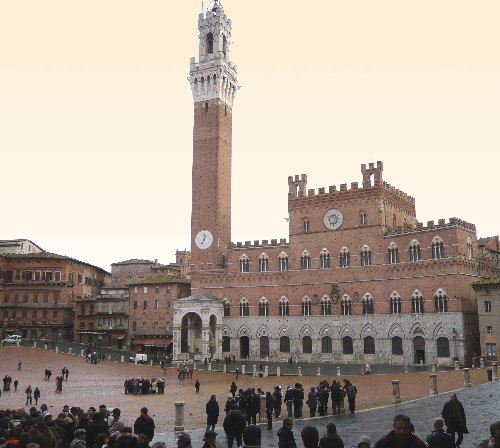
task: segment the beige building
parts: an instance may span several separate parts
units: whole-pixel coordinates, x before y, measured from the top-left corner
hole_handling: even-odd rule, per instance
[[[500,344],[500,279],[490,279],[473,283],[472,286],[476,292],[478,309],[479,325],[480,336],[481,354],[486,359],[492,361],[497,361],[497,349]]]
[[[16,239],[14,240],[0,240],[0,255],[7,254],[26,254],[44,252],[44,250],[33,242],[27,239]]]

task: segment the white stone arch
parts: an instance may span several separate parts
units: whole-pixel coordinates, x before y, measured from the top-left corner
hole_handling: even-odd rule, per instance
[[[443,239],[439,236],[437,235],[432,239],[432,243],[435,244],[443,243]]]
[[[435,293],[434,296],[434,297],[441,298],[447,298],[447,296],[446,291],[442,288],[438,288]]]
[[[270,329],[265,325],[261,325],[257,331],[256,333],[256,337],[259,339],[260,337],[265,336],[269,337],[271,340],[271,334],[272,336]]]
[[[239,260],[241,261],[245,261],[249,259],[247,255],[245,254],[247,253],[242,253],[244,254],[240,255]]]
[[[303,325],[299,332],[299,339],[302,340],[304,336],[310,336],[312,339],[314,335],[314,332],[311,326],[306,324],[307,325]]]
[[[419,321],[417,321],[412,324],[410,331],[410,334],[412,339],[416,337],[417,336],[421,336],[425,339],[429,338],[428,337],[427,332],[425,326]]]
[[[389,329],[388,334],[388,338],[391,339],[396,336],[400,337],[405,340],[405,333],[402,327],[399,323],[393,323]]]
[[[400,299],[401,301],[401,297],[399,293],[400,292],[394,291],[392,292],[390,297],[393,299]]]
[[[269,304],[269,300],[264,296],[259,299],[259,303],[265,303]]]
[[[398,245],[393,241],[389,244],[388,248],[389,250],[398,249]]]
[[[321,340],[323,337],[328,336],[333,340],[334,336],[334,332],[333,328],[329,325],[323,325],[320,330],[319,333],[319,339]]]
[[[222,336],[227,336],[232,337],[232,332],[231,328],[226,325],[224,325],[222,329]]]
[[[292,331],[285,325],[283,325],[279,328],[278,333],[278,338],[285,336],[289,337],[291,340],[292,336]]]
[[[433,331],[433,335],[432,337],[436,342],[438,337],[445,337],[450,341],[452,340],[452,336],[449,331],[442,322],[439,322],[435,327]]]
[[[340,334],[339,332],[340,338],[342,341],[343,337],[348,336],[352,338],[353,340],[355,334],[353,328],[349,325],[344,325],[340,330]]]
[[[369,336],[374,337],[372,338],[376,339],[377,333],[375,329],[372,324],[365,324],[361,330],[360,336],[362,340],[366,337]]]
[[[309,251],[305,250],[303,250],[301,255],[304,257],[305,256],[310,256],[310,255]]]
[[[349,295],[348,294],[344,294],[341,298],[342,301],[351,302],[351,299]]]
[[[238,330],[237,337],[240,338],[244,336],[248,336],[250,340],[252,338],[252,334],[250,330],[246,325],[242,325]]]
[[[417,289],[412,293],[411,298],[414,299],[423,299],[423,295],[421,291],[418,289]]]

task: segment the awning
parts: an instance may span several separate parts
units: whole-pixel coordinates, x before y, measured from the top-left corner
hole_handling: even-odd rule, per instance
[[[118,339],[120,340],[125,338],[126,334],[124,333],[114,333],[116,334],[112,334],[111,337],[113,339]]]
[[[97,331],[79,330],[78,330],[78,333],[83,334],[88,334],[105,335],[106,333],[107,332]]]
[[[139,338],[134,338],[133,343],[133,344],[138,345],[152,346],[161,347],[165,347],[169,345],[172,341],[172,337],[158,338],[141,338],[137,337]]]
[[[6,328],[5,331],[10,332],[17,331],[17,329],[15,328]]]

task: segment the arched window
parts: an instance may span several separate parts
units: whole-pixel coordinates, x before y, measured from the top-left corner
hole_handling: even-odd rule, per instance
[[[360,214],[360,224],[362,225],[366,225],[367,223],[367,215],[366,211],[361,211]]]
[[[439,288],[434,297],[435,301],[435,312],[447,312],[448,310],[447,301],[447,297],[445,291]]]
[[[424,302],[422,294],[419,290],[415,290],[413,294],[412,295],[412,300],[411,298],[412,304],[412,313],[417,314],[425,313],[424,312]]]
[[[437,339],[437,357],[443,357],[447,358],[450,357],[449,341],[448,338],[444,337],[440,337],[438,338]]]
[[[227,43],[227,39],[225,35],[223,35],[223,53],[226,58],[227,56],[227,51],[228,47]]]
[[[303,251],[301,258],[301,269],[303,269],[307,270],[311,268],[311,260],[310,255],[307,251]]]
[[[310,316],[312,313],[312,304],[310,299],[307,296],[302,299],[302,315],[305,316]]]
[[[332,307],[332,303],[331,299],[327,296],[325,296],[322,298],[321,305],[321,313],[323,316],[330,315],[331,315]]]
[[[326,248],[324,248],[321,253],[320,256],[320,264],[322,269],[330,268],[330,257],[329,253]]]
[[[375,354],[375,341],[373,337],[372,336],[368,336],[364,338],[364,354]]]
[[[279,271],[288,271],[289,269],[289,262],[288,255],[284,252],[283,252],[279,255],[278,259]]]
[[[361,265],[364,266],[370,266],[372,263],[371,254],[371,250],[369,246],[365,245],[364,245],[361,252]]]
[[[327,336],[324,336],[322,339],[322,353],[332,353],[332,341],[331,337]]]
[[[280,339],[280,352],[285,353],[290,353],[290,340],[288,336],[281,336]]]
[[[351,337],[349,336],[344,336],[342,340],[343,352],[343,354],[353,354],[353,341]]]
[[[213,54],[214,50],[214,38],[212,33],[208,33],[206,37],[206,46],[207,54]]]
[[[373,298],[370,293],[366,293],[363,297],[362,303],[363,307],[363,314],[366,315],[370,314],[374,314]]]
[[[244,254],[240,257],[239,261],[240,267],[240,273],[245,273],[250,271],[249,266],[249,260],[246,254]]]
[[[246,298],[242,298],[240,302],[239,309],[240,307],[240,316],[249,316],[249,304],[247,299]]]
[[[282,297],[280,300],[279,305],[279,312],[280,316],[289,316],[289,302],[287,298],[286,297]]]
[[[350,297],[346,294],[342,297],[341,302],[341,309],[342,315],[351,315],[351,301]]]
[[[222,352],[230,352],[230,337],[228,336],[223,336],[222,339]]]
[[[392,224],[393,229],[396,229],[397,222],[396,219],[396,215],[394,214],[393,213]]]
[[[268,300],[264,297],[262,297],[259,301],[259,316],[269,316],[269,305]]]
[[[312,353],[312,338],[309,336],[304,336],[302,342],[303,349],[303,353]]]
[[[82,329],[86,328],[85,327],[85,322],[80,322],[79,327]]]
[[[344,246],[341,250],[340,255],[340,267],[349,267],[350,265],[350,255],[349,250],[345,247]]]
[[[398,293],[394,291],[391,296],[390,301],[390,313],[393,314],[401,314],[401,299],[399,293]]]
[[[395,355],[403,355],[403,343],[402,338],[398,336],[394,336],[392,339],[392,354]]]
[[[397,245],[393,242],[390,243],[388,250],[388,263],[391,264],[395,264],[400,262],[399,259],[399,254]]]
[[[442,239],[438,236],[437,236],[433,238],[432,243],[432,258],[435,259],[440,259],[445,257],[444,250],[444,245]]]
[[[472,242],[470,237],[468,237],[467,240],[467,258],[470,260],[474,259],[473,258],[473,251]]]
[[[227,299],[224,299],[223,303],[223,307],[224,317],[229,317],[230,315],[230,305]]]
[[[264,252],[259,258],[259,272],[268,272],[269,270],[269,260],[266,254]]]
[[[415,239],[410,243],[409,250],[410,260],[411,262],[420,261],[421,259],[421,251],[419,242]]]

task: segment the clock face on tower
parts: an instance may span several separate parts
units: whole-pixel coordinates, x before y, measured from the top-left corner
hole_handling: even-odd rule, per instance
[[[208,249],[211,245],[213,241],[213,237],[212,233],[208,230],[202,230],[200,231],[199,231],[195,238],[195,243],[197,247],[201,250],[203,250]]]
[[[324,225],[325,225],[327,229],[334,230],[340,228],[343,222],[343,215],[341,211],[337,209],[330,209],[325,213],[324,218]]]

